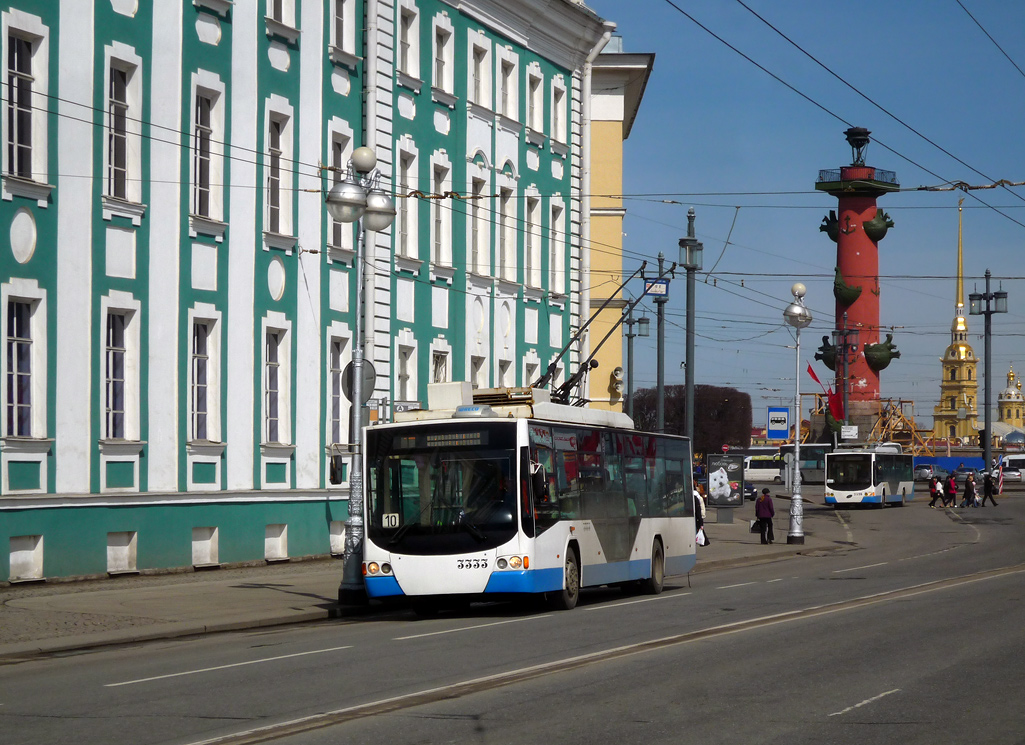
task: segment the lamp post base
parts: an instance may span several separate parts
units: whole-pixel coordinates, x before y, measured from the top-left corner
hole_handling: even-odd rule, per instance
[[[794,545],[794,544],[801,545],[805,544],[805,539],[803,535],[795,536],[787,535],[787,544]]]

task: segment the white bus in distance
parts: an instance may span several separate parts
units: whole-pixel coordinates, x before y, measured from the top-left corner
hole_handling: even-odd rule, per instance
[[[902,453],[902,447],[896,443],[881,443],[870,445],[846,445],[825,454],[825,482],[824,493],[825,503],[836,506],[854,504],[871,504],[882,507],[886,504],[901,506],[914,497],[913,455]]]
[[[785,462],[782,456],[777,452],[773,454],[744,456],[744,478],[747,483],[759,482],[782,483],[783,479],[783,470]]]
[[[408,597],[418,612],[431,613],[446,602],[545,595],[555,608],[570,609],[576,605],[581,587],[616,584],[660,593],[665,576],[689,572],[695,561],[691,441],[687,438],[636,431],[626,414],[553,404],[547,391],[534,389],[472,389],[465,383],[429,385],[430,409],[397,415],[402,421],[365,428],[365,522],[363,576],[369,598]]]

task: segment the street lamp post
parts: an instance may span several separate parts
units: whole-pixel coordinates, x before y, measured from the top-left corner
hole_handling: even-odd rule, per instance
[[[796,282],[791,289],[794,299],[783,312],[784,320],[795,329],[796,344],[795,407],[794,471],[790,511],[790,519],[787,540],[788,544],[804,544],[803,519],[803,506],[801,492],[800,451],[801,421],[800,390],[800,330],[808,326],[812,321],[812,315],[802,301],[807,289],[803,283]]]
[[[686,286],[686,354],[685,377],[685,435],[693,440],[694,434],[694,410],[695,364],[694,352],[695,332],[695,273],[702,269],[703,244],[696,240],[695,225],[695,211],[692,206],[688,211],[688,236],[679,240],[680,252],[680,264],[685,268],[687,277]]]
[[[326,207],[335,221],[358,224],[354,261],[355,281],[354,330],[352,354],[351,417],[353,457],[350,476],[350,489],[345,537],[342,581],[339,588],[339,601],[351,603],[365,603],[366,597],[361,570],[362,548],[364,533],[363,506],[362,419],[363,397],[364,341],[363,335],[364,255],[366,231],[383,231],[393,223],[396,212],[393,198],[380,188],[380,171],[376,168],[377,157],[371,148],[364,146],[354,151],[348,163],[345,178],[335,184],[326,195]]]
[[[990,398],[991,364],[991,318],[994,313],[1008,313],[1007,300],[1007,292],[1002,289],[991,293],[990,288],[991,271],[987,268],[985,272],[985,292],[980,294],[976,292],[970,293],[969,300],[970,315],[984,315],[984,353],[985,363],[983,453],[985,473],[991,469],[992,449]],[[985,307],[981,307],[984,301]]]
[[[633,341],[636,336],[646,337],[650,335],[650,321],[645,315],[635,320],[633,316],[633,307],[631,303],[628,308],[624,323],[627,329],[625,335],[627,339],[627,413],[632,419],[634,412],[634,384]],[[636,323],[638,330],[636,334],[633,329]]]

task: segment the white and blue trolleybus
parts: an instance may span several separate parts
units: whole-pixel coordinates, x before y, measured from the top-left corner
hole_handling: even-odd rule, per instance
[[[665,576],[689,572],[696,561],[691,442],[688,438],[637,431],[626,414],[551,403],[548,391],[526,388],[472,390],[468,384],[431,385],[431,409],[400,414],[403,421],[365,428],[365,525],[363,572],[368,597],[408,596],[424,609],[443,599],[480,599],[545,594],[556,608],[574,608],[581,587],[622,584],[661,593]]]
[[[902,447],[896,443],[885,443],[876,445],[856,446],[845,446],[825,454],[825,482],[824,491],[825,503],[834,505],[853,504],[874,504],[881,507],[887,504],[901,506],[914,497],[913,455],[902,453]]]

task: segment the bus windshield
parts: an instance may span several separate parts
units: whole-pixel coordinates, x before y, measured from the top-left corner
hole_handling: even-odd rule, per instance
[[[422,426],[403,431],[396,429],[369,430],[367,434],[367,539],[391,551],[417,555],[435,555],[478,551],[496,547],[510,540],[516,533],[516,423],[481,423],[464,421]]]
[[[826,475],[826,483],[834,489],[852,490],[867,489],[873,484],[872,471],[873,455],[865,453],[846,453],[842,454],[832,453],[828,460],[828,471]]]

